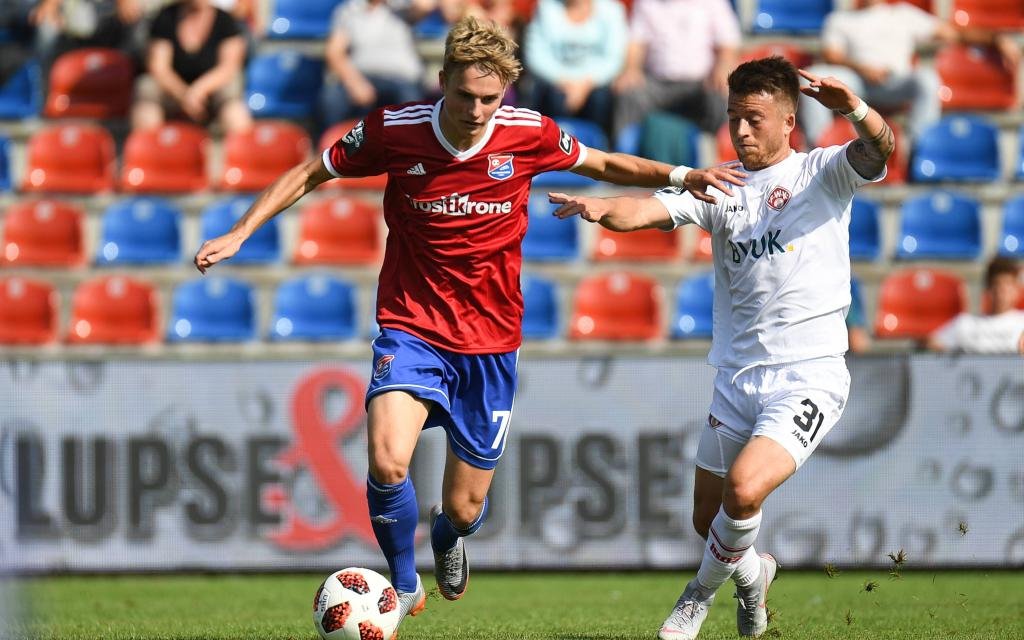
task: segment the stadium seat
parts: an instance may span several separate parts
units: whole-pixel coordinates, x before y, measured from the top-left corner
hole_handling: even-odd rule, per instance
[[[237,253],[228,260],[233,264],[263,264],[275,262],[280,259],[279,219],[274,217],[269,219],[248,238]],[[254,200],[250,197],[239,196],[222,199],[212,203],[201,213],[201,243],[229,232],[232,227],[246,212]]]
[[[269,335],[272,340],[302,340],[311,341],[352,339],[357,335],[356,288],[351,284],[327,275],[310,275],[294,278],[282,283],[275,294],[274,315]]]
[[[11,189],[12,181],[11,182],[10,141],[4,136],[0,135],[0,191],[7,191]]]
[[[62,124],[52,126],[35,133],[28,142],[26,154],[26,166],[22,190],[34,192],[72,193],[95,193],[113,190],[114,184],[114,171],[115,151],[113,139],[107,130],[97,125],[81,124]]]
[[[142,344],[156,341],[159,337],[158,329],[159,323],[158,295],[154,287],[146,282],[123,276],[101,276],[80,284],[74,292],[68,338],[70,343],[109,344]]]
[[[154,128],[133,131],[126,140],[123,155],[123,166],[121,176],[121,187],[123,191],[139,193],[189,193],[206,189],[209,185],[206,162],[206,152],[209,141],[204,129],[188,123],[169,123]]]
[[[694,225],[691,225],[696,236],[688,259],[694,262],[711,262],[713,259],[713,245],[710,233]]]
[[[851,259],[858,260],[876,260],[880,251],[879,211],[880,207],[876,202],[855,197],[852,204],[851,221],[849,226],[850,254]]]
[[[728,123],[724,123],[716,133],[716,147],[718,162],[722,163],[738,159],[732,143]],[[795,150],[800,151],[806,150],[807,144],[805,137],[802,131],[799,127],[794,127],[790,135],[790,147]]]
[[[967,309],[967,297],[965,284],[955,275],[934,269],[907,269],[889,274],[881,283],[875,326],[875,335],[880,338],[901,338],[924,339],[932,332]]]
[[[1008,30],[1017,30],[1024,29],[1024,4],[1019,0],[954,0],[952,15],[953,22],[960,27],[969,27]]]
[[[444,15],[440,9],[435,9],[418,20],[413,26],[413,33],[416,40],[439,40],[443,41],[446,36],[451,25],[445,19]]]
[[[20,277],[0,278],[0,343],[5,345],[22,344],[40,345],[54,341],[57,335],[58,315],[58,294],[52,285],[46,282],[27,279]]]
[[[935,13],[933,5],[933,0],[887,0],[889,4],[897,4],[903,2],[913,5],[929,13]]]
[[[816,33],[820,31],[826,15],[833,11],[833,0],[758,0],[752,31],[756,33],[775,33],[779,32],[800,33]]]
[[[83,240],[83,213],[77,206],[57,201],[43,200],[39,201],[20,201],[10,206],[7,212],[3,228],[3,254],[0,264],[17,266],[68,267],[80,266],[84,261]]]
[[[328,189],[342,188],[348,190],[364,190],[383,191],[386,187],[388,177],[386,173],[373,176],[329,180],[320,187]],[[357,118],[334,124],[321,135],[317,152],[321,153],[330,147],[339,139],[346,135],[361,120]]]
[[[640,262],[671,261],[679,258],[679,233],[667,232],[657,229],[647,229],[625,233],[614,232],[597,225],[592,256],[592,260],[599,262],[604,261],[635,261]],[[569,221],[559,221],[564,223]]]
[[[274,0],[267,33],[268,38],[323,40],[327,38],[333,12],[337,5],[340,4],[339,0]]]
[[[295,50],[285,50],[280,52],[259,54],[251,58],[246,71],[246,89],[247,103],[253,116],[263,118],[305,119],[314,117],[318,102],[323,76],[323,62],[305,56]]]
[[[1024,195],[1019,195],[1005,202],[999,252],[1004,255],[1020,258],[1024,258]]]
[[[981,250],[981,227],[978,201],[965,196],[945,191],[937,191],[913,198],[905,202],[902,209],[900,239],[896,254],[900,259],[936,259],[967,260],[979,257]]]
[[[615,138],[614,145],[616,151],[644,157],[675,165],[702,166],[699,158],[700,130],[692,121],[674,114],[658,111],[654,111],[647,115],[643,121],[624,127]]]
[[[523,259],[534,261],[571,261],[579,258],[579,223],[578,216],[564,220],[553,217],[552,213],[557,206],[548,202],[547,194],[532,194],[528,201],[529,223],[522,246]]]
[[[134,66],[130,57],[117,49],[103,48],[84,48],[70,51],[59,56],[50,70],[48,95],[44,108],[44,116],[51,118],[73,117],[80,118],[122,118],[128,115],[131,104],[134,85]]]
[[[224,171],[220,187],[228,191],[245,192],[257,192],[268,186],[285,171],[307,160],[310,153],[310,140],[303,129],[289,122],[259,121],[250,131],[229,133],[224,142]]]
[[[298,237],[293,261],[299,265],[322,264],[367,265],[379,263],[381,257],[380,221],[383,217],[379,207],[366,201],[347,197],[336,197],[312,202],[304,207],[300,216]]]
[[[255,295],[253,288],[244,282],[224,277],[212,276],[178,285],[173,294],[172,315],[166,336],[169,342],[197,341],[204,342],[238,342],[251,340],[256,336]]]
[[[39,64],[34,61],[30,61],[14,72],[0,88],[0,120],[11,120],[29,118],[37,116],[40,112],[42,99],[42,85]]]
[[[598,125],[587,120],[575,118],[561,118],[556,121],[563,131],[573,135],[585,146],[603,150],[608,148],[608,141],[606,136]],[[597,183],[591,178],[567,171],[552,171],[539,174],[533,178],[532,185],[536,188],[547,188],[551,187],[568,188],[581,188],[593,186]]]
[[[156,264],[177,262],[181,258],[180,237],[180,211],[166,200],[154,198],[129,198],[114,203],[106,210],[101,221],[102,229],[96,261],[99,265],[122,264]]]
[[[702,338],[711,338],[713,329],[713,309],[715,282],[714,271],[708,271],[688,277],[680,282],[677,288],[675,310],[670,336],[675,339]]]
[[[907,142],[900,127],[892,121],[887,121],[893,131],[896,142],[896,147],[886,164],[887,173],[883,184],[902,184],[906,182],[907,168],[907,155],[905,151]],[[831,124],[822,134],[817,142],[816,146],[823,147],[842,145],[856,138],[857,134],[852,124],[844,118],[836,117]]]
[[[1000,167],[998,144],[998,127],[979,116],[948,116],[923,132],[916,142],[911,163],[911,176],[914,182],[935,182],[947,180],[964,181],[993,181],[998,179]]]
[[[1016,103],[1016,74],[1005,67],[997,51],[993,48],[971,47],[960,45],[949,45],[937,54],[935,65],[942,81],[939,95],[945,111],[986,110],[1008,110]]]
[[[521,280],[521,286],[524,303],[524,316],[522,326],[523,338],[534,340],[543,340],[557,338],[560,332],[559,327],[559,308],[556,283],[538,276],[524,274]]]
[[[655,280],[645,275],[623,272],[605,274],[587,277],[580,282],[575,292],[569,337],[576,340],[613,340],[636,341],[656,339],[662,335],[659,287]]]
[[[798,45],[782,42],[774,42],[760,45],[744,50],[740,59],[741,63],[753,60],[777,56],[784,58],[798,68],[808,68],[813,62],[813,56],[806,50]]]

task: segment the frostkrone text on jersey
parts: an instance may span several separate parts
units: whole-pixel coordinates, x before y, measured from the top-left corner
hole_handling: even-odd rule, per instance
[[[511,201],[495,202],[483,202],[470,200],[469,195],[462,195],[454,193],[435,200],[418,200],[406,195],[406,199],[413,208],[427,213],[442,213],[448,215],[488,214],[506,214],[512,212],[512,205]]]

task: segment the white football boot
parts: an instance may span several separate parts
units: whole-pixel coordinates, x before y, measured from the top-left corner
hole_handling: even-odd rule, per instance
[[[748,587],[737,586],[736,592],[734,596],[737,600],[737,626],[740,636],[757,638],[763,635],[767,629],[768,622],[766,604],[767,594],[780,566],[774,557],[767,553],[760,554],[761,572],[753,584]]]
[[[659,640],[695,640],[714,600],[715,593],[708,594],[695,577],[687,585],[670,614],[663,624],[658,634]]]

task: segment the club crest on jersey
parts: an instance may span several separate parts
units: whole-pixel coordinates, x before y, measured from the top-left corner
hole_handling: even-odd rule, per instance
[[[390,354],[382,356],[377,360],[373,375],[373,380],[380,380],[388,375],[391,370],[391,364],[395,357],[396,356]]]
[[[513,164],[514,154],[489,154],[488,159],[488,175],[492,178],[498,180],[504,180],[514,175],[514,168]]]
[[[791,198],[792,194],[786,189],[780,186],[776,186],[770,193],[767,198],[767,205],[778,211],[782,210]]]

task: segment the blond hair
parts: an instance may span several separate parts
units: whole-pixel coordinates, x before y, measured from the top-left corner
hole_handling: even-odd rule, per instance
[[[450,77],[462,69],[474,66],[494,75],[506,86],[518,80],[522,67],[516,56],[517,44],[504,34],[501,28],[491,21],[482,21],[472,16],[465,16],[453,25],[446,38],[443,68],[446,77]]]

